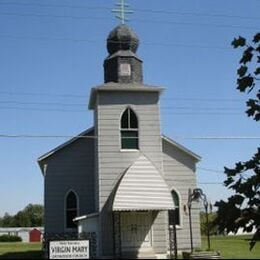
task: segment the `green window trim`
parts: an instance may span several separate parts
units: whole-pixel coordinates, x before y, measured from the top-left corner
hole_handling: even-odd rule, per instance
[[[174,225],[180,226],[181,224],[180,207],[180,200],[178,195],[176,191],[172,190],[171,192],[172,198],[174,202],[175,208],[174,210],[170,210],[168,211],[169,225]]]
[[[66,228],[73,228],[73,229],[77,228],[77,226],[75,222],[72,220],[76,217],[77,217],[78,208],[78,204],[76,194],[72,191],[71,191],[67,194],[66,201]]]
[[[137,117],[133,110],[129,108],[127,108],[122,115],[120,124],[121,126],[121,149],[139,149],[139,145],[138,126],[138,122]]]

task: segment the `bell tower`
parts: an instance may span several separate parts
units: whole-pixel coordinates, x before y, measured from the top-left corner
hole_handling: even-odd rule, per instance
[[[121,24],[114,28],[110,33],[107,39],[107,48],[109,55],[104,62],[104,79],[105,83],[113,82],[116,83],[143,83],[142,61],[136,54],[137,48],[138,50],[139,40],[137,36],[133,30],[125,24]]]

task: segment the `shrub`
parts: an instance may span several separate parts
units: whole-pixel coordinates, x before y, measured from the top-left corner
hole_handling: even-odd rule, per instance
[[[22,238],[18,236],[12,235],[1,235],[0,238],[0,242],[21,242],[22,240]]]

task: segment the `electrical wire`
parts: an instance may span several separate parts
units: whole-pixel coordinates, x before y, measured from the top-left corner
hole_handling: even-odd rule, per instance
[[[76,135],[40,135],[20,134],[15,135],[7,134],[1,134],[0,132],[0,138],[72,138],[83,139],[87,139],[91,138],[92,139],[98,138],[98,136],[94,136]],[[260,139],[260,136],[214,136],[210,137],[212,136],[189,137],[181,136],[183,137],[178,136],[178,138],[186,139],[191,140],[197,139],[213,140],[249,140]]]
[[[67,38],[49,37],[37,36],[33,37],[21,36],[17,36],[4,34],[0,34],[0,38],[14,39],[25,40],[32,40],[51,41],[64,41],[82,43],[92,43],[90,44],[100,43],[100,41],[87,39],[79,39]],[[163,42],[142,42],[143,45],[150,45],[167,46],[171,46],[189,48],[209,49],[224,50],[228,50],[232,49],[231,47],[215,46],[206,45],[186,44],[167,42],[169,43]],[[113,42],[120,43],[124,43],[121,41],[122,42],[116,41]],[[112,42],[114,41],[109,41]]]
[[[0,94],[8,95],[13,96],[37,96],[56,97],[63,97],[68,98],[72,97],[79,98],[85,98],[83,99],[89,98],[89,95],[79,94],[81,93],[76,94],[74,93],[60,94],[54,93],[38,92],[16,92],[4,91],[0,91]],[[217,102],[221,101],[228,102],[240,102],[244,100],[242,99],[222,98],[197,98],[177,97],[163,97],[162,100],[166,100],[185,101],[197,101],[202,102],[200,101],[213,102],[211,101]]]
[[[84,16],[78,16],[58,15],[41,14],[31,13],[27,13],[7,12],[0,12],[0,15],[6,16],[29,17],[46,18],[65,19],[70,18],[68,19],[85,20],[112,20],[109,18],[102,17]],[[250,26],[233,25],[225,24],[217,24],[209,23],[211,24],[206,23],[186,22],[180,22],[157,20],[136,19],[135,18],[135,22],[148,23],[156,23],[181,25],[196,26],[200,26],[198,27],[205,26],[209,26],[221,28],[233,28],[246,29],[259,30],[259,28]]]
[[[208,106],[206,107],[181,106],[161,106],[160,108],[163,110],[190,110],[195,111],[193,110],[201,111],[205,111],[203,110],[210,111],[239,111],[244,108],[240,107],[211,107]],[[31,105],[50,106],[54,106],[77,107],[83,107],[87,109],[87,103],[83,104],[84,103],[66,103],[46,102],[27,102],[15,101],[5,100],[1,101],[0,99],[0,104],[6,104]]]
[[[255,20],[259,20],[260,18],[258,17],[246,16],[232,15],[226,14],[206,13],[186,12],[182,12],[166,10],[162,10],[144,9],[135,8],[135,12],[141,12],[148,13],[161,14],[174,15],[178,15],[201,16],[210,17],[229,18],[244,19]],[[95,10],[111,10],[111,8],[107,6],[96,6],[76,5],[63,5],[65,4],[59,5],[42,4],[36,3],[38,4],[32,3],[28,3],[10,2],[2,2],[1,0],[0,5],[7,5],[28,6],[33,6],[46,7],[55,8],[53,7],[62,8],[80,9]]]

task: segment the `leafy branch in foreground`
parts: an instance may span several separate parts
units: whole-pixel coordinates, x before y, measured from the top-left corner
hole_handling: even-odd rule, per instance
[[[256,153],[248,161],[236,163],[234,168],[224,168],[226,177],[224,184],[227,188],[232,190],[236,193],[229,197],[227,201],[223,201],[223,200],[216,202],[215,206],[218,207],[217,216],[215,222],[218,226],[220,232],[237,232],[239,228],[243,228],[243,231],[249,232],[256,230],[250,243],[250,250],[254,247],[255,243],[260,240],[260,148],[258,147]],[[249,94],[255,93],[255,98],[250,98],[247,102],[248,111],[246,111],[247,115],[257,121],[260,121],[260,96],[259,81],[260,69],[259,65],[260,61],[260,33],[256,33],[253,39],[252,44],[248,44],[246,39],[240,36],[232,42],[234,48],[242,47],[244,50],[241,58],[239,62],[240,66],[237,71],[238,76],[237,83],[237,89],[242,92],[246,92]]]
[[[246,39],[240,36],[232,41],[232,47],[236,48],[240,47],[244,49],[242,56],[239,62],[240,66],[237,71],[238,76],[237,83],[237,89],[242,92],[250,93],[251,91],[255,90],[255,97],[248,100],[247,103],[248,110],[246,112],[249,117],[253,117],[255,121],[260,121],[260,88],[256,89],[256,84],[260,79],[260,65],[259,67],[260,59],[260,33],[256,33],[253,39],[251,44],[248,44]]]

